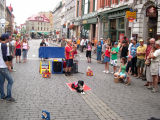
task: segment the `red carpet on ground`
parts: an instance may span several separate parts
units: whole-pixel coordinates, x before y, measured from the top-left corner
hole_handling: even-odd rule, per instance
[[[68,87],[69,87],[71,91],[75,91],[76,90],[71,87],[72,83],[66,83]],[[92,89],[91,88],[84,84],[84,91],[88,91]]]

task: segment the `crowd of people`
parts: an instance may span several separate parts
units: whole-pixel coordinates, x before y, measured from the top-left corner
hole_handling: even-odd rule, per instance
[[[89,39],[81,39],[83,40],[78,39],[76,43],[76,49],[78,49],[82,52],[86,51],[86,56],[88,64],[89,63],[91,63],[91,58],[95,53],[97,56],[97,63],[102,63],[105,65],[105,69],[103,72],[107,74],[110,73],[114,75],[116,77],[118,77],[120,82],[124,82],[127,86],[131,84],[131,76],[136,78],[137,79],[147,80],[146,84],[143,86],[147,86],[148,89],[152,90],[153,93],[158,92],[158,87],[160,72],[160,40],[157,40],[157,41],[153,38],[148,39],[146,45],[143,39],[136,40],[138,39],[134,38],[129,39],[125,37],[122,41],[115,42],[112,44],[110,40],[110,39],[105,40],[101,37],[100,41],[94,42],[87,40]],[[66,45],[65,39],[63,39],[61,45],[61,47],[65,47],[66,49],[65,48],[66,55],[69,56],[75,49],[73,50],[71,42],[68,44],[68,40]],[[67,65],[68,67],[72,67],[72,61],[71,60],[67,60]],[[110,63],[113,68],[113,72],[110,68]],[[118,65],[119,60],[120,61],[120,65]],[[66,58],[69,59],[68,57]]]
[[[27,61],[27,53],[29,49],[28,39],[27,41],[26,38],[23,37],[22,41],[20,37],[9,36],[8,34],[2,34],[0,38],[0,99],[9,101],[14,102],[15,100],[12,96],[12,89],[13,79],[10,73],[11,72],[16,72],[16,71],[13,66],[13,60],[15,56],[16,58],[16,63],[21,63],[21,55],[24,55],[22,56],[23,60],[23,63],[26,63]],[[5,94],[4,89],[4,85],[6,79],[8,81],[7,90],[7,94]]]

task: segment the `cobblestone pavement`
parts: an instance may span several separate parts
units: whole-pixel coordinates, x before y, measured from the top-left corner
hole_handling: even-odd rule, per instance
[[[11,73],[14,79],[13,92],[13,96],[16,100],[16,103],[8,103],[5,101],[0,101],[0,120],[40,120],[42,110],[48,110],[51,114],[51,119],[54,120],[146,120],[152,117],[160,118],[160,93],[153,94],[142,85],[145,83],[138,79],[132,79],[132,86],[126,86],[122,84],[115,84],[113,81],[113,75],[101,73],[104,69],[104,64],[97,64],[94,59],[91,64],[88,64],[84,54],[80,54],[79,59],[79,73],[74,75],[70,77],[66,77],[62,74],[52,75],[51,79],[43,79],[39,73],[39,66],[38,51],[40,40],[32,40],[30,42],[31,48],[29,52],[29,61],[25,64],[15,64],[15,68],[18,72]],[[66,85],[67,82],[79,81],[77,80],[84,80],[87,85],[93,90],[86,92],[86,95],[82,95],[75,92],[71,92],[69,88]],[[85,73],[87,66],[91,66],[94,72],[94,77],[87,77]]]

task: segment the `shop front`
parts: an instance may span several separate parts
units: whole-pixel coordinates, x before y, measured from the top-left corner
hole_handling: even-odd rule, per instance
[[[125,14],[128,9],[129,9],[128,6],[122,6],[124,7],[117,8],[110,10],[109,10],[106,12],[100,14],[102,19],[101,21],[103,22],[103,38],[108,39],[106,38],[110,38],[111,40],[112,45],[114,42],[119,40],[122,41],[123,37],[126,35],[130,34],[130,30],[128,28],[128,23],[125,17]]]
[[[84,38],[91,40],[95,39],[97,34],[97,26],[96,28],[97,24],[97,18],[90,18],[86,20],[84,20],[82,21],[81,30],[81,37]]]

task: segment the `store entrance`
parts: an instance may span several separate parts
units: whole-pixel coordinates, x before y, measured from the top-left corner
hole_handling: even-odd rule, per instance
[[[147,8],[146,14],[148,18],[148,37],[152,38],[156,38],[157,40],[157,28],[158,16],[158,12],[156,8],[157,7],[151,6]]]
[[[157,19],[159,18],[155,17],[157,18],[149,18],[148,25],[148,37],[153,38],[157,38]]]

